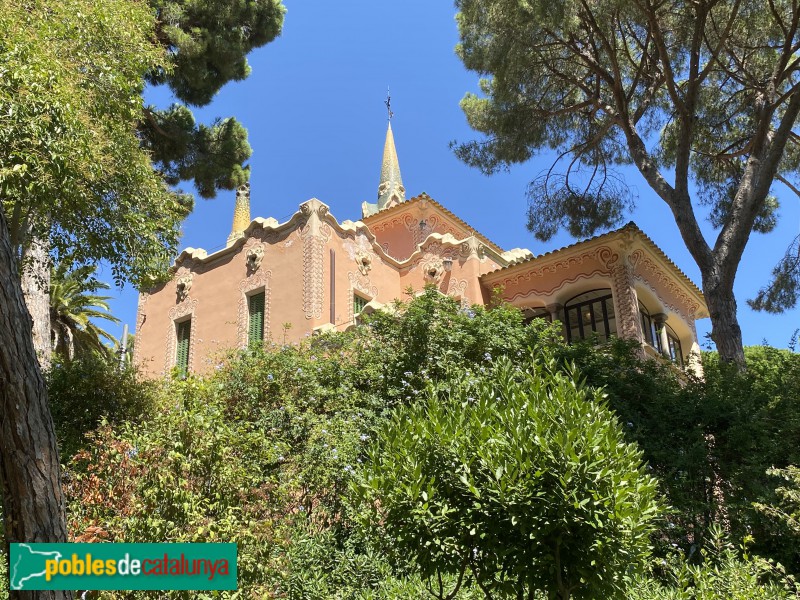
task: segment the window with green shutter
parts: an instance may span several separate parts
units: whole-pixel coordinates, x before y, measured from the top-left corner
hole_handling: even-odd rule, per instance
[[[265,294],[263,291],[260,293],[249,296],[248,300],[249,310],[249,317],[248,340],[249,345],[260,344],[264,338],[264,321],[265,299]]]
[[[353,299],[353,314],[358,315],[366,306],[369,301],[362,297],[357,294],[354,294]]]
[[[180,375],[184,377],[188,374],[189,360],[189,354],[191,330],[191,319],[176,324],[177,347],[176,356],[176,367]]]

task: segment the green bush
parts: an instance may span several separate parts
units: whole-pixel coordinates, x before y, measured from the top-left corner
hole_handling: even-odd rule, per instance
[[[753,551],[779,561],[792,573],[800,574],[800,550],[761,512],[755,510],[753,502],[769,505],[780,503],[775,491],[781,481],[767,473],[772,468],[784,469],[791,465],[800,465],[800,354],[763,346],[745,348],[747,371],[740,373],[720,363],[716,354],[711,353],[704,356],[705,376],[704,396],[707,430],[714,438],[710,459],[722,483],[719,488],[725,499],[726,516],[735,538],[741,539],[750,534],[755,538]]]
[[[158,419],[138,424],[123,424],[115,430],[106,425],[92,435],[90,445],[74,457],[66,476],[69,526],[74,541],[175,542],[234,542],[239,545],[238,564],[239,585],[256,595],[268,593],[265,584],[270,578],[270,553],[286,519],[283,493],[279,476],[279,451],[261,431],[242,422],[232,422],[226,417],[223,406],[209,391],[207,384],[190,379],[171,385],[172,403],[163,410]],[[170,597],[195,598],[198,594],[174,592]],[[130,593],[120,593],[109,597],[130,597]]]
[[[556,351],[562,366],[575,365],[589,385],[603,389],[607,396],[608,405],[617,415],[623,427],[626,439],[639,445],[651,474],[657,477],[670,507],[655,539],[658,554],[664,555],[675,543],[688,552],[693,545],[702,544],[706,532],[718,517],[720,509],[714,490],[714,475],[709,458],[709,423],[715,409],[707,404],[702,381],[690,380],[687,384],[680,380],[672,366],[660,361],[639,359],[639,343],[615,338],[601,347],[585,342],[558,347]]]
[[[706,548],[699,550],[694,561],[690,561],[680,554],[674,554],[651,565],[649,573],[633,577],[628,589],[628,600],[717,600],[721,599],[736,600],[790,600],[800,597],[793,578],[786,576],[781,567],[747,553],[744,547],[738,549],[726,541],[719,528],[713,527],[710,532]]]
[[[56,357],[46,376],[50,405],[60,449],[62,461],[66,461],[85,444],[84,436],[98,426],[103,419],[108,423],[137,422],[152,416],[156,411],[161,383],[137,379],[135,370],[128,365],[121,369],[116,361],[110,361],[97,354],[89,353],[77,359],[65,361]]]
[[[622,592],[624,575],[648,554],[650,532],[659,509],[655,480],[646,474],[637,446],[625,442],[619,423],[603,402],[601,394],[576,382],[573,375],[556,371],[552,364],[485,358],[486,366],[476,371],[453,373],[451,377],[428,388],[425,401],[398,411],[380,433],[357,487],[367,522],[387,541],[386,552],[398,560],[413,556],[423,578],[431,583],[444,573],[459,584],[470,577],[490,597],[530,597],[536,589],[556,598],[609,598]],[[451,590],[436,589],[436,596],[444,599]]]

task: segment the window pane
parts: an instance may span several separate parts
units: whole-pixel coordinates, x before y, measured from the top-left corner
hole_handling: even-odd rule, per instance
[[[567,303],[565,310],[565,316],[567,328],[568,341],[587,338],[595,333],[600,341],[607,341],[611,335],[616,334],[616,324],[612,297],[609,289],[600,289],[585,293],[575,297]]]
[[[264,335],[264,319],[265,297],[265,292],[263,292],[249,296],[249,318],[248,341],[249,345],[257,344],[263,341]]]
[[[353,300],[353,307],[354,315],[359,314],[366,306],[369,301],[366,299],[354,293]]]
[[[177,347],[176,352],[176,366],[181,376],[186,376],[188,372],[188,364],[191,329],[191,319],[176,324]]]

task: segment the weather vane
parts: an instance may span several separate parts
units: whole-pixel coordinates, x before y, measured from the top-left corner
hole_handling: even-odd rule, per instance
[[[393,116],[393,112],[391,109],[390,102],[391,104],[391,98],[389,94],[389,88],[387,88],[387,98],[385,102],[386,108],[387,106],[388,115],[388,119],[391,120]]]

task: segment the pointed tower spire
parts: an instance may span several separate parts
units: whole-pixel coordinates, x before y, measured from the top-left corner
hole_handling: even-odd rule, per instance
[[[378,210],[384,209],[405,201],[405,189],[403,185],[400,170],[393,134],[390,121],[387,128],[386,137],[383,154],[380,181],[378,188]]]
[[[393,114],[390,103],[391,99],[387,90],[387,98],[384,102],[386,106],[388,115],[388,122],[381,169],[381,174],[378,189],[378,199],[376,204],[366,202],[362,202],[362,219],[382,210],[406,201],[405,192],[401,177],[400,170],[391,124]]]
[[[245,229],[249,226],[251,221],[250,212],[250,185],[249,182],[237,187],[233,219],[232,229],[227,241],[227,246],[230,247],[238,239],[244,236]]]

